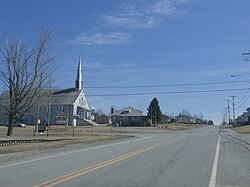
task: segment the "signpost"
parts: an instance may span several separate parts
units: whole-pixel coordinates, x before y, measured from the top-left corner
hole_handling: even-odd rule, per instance
[[[109,122],[109,124],[111,128],[111,138],[113,136],[112,133],[112,121],[110,117]]]
[[[93,136],[94,129],[93,120],[96,118],[94,117],[96,116],[92,115],[90,117],[92,125],[92,134]]]

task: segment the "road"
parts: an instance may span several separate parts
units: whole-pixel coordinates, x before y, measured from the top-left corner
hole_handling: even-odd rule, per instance
[[[218,126],[207,126],[200,128],[179,132],[159,130],[144,130],[130,131],[136,133],[136,137],[123,140],[119,140],[89,145],[78,145],[44,151],[29,152],[5,155],[0,155],[0,186],[63,186],[106,187],[140,187],[144,186],[151,187],[165,187],[169,186],[184,187],[250,187],[250,154],[247,142],[243,143],[240,141],[241,135],[230,130],[222,130],[220,133]],[[235,140],[234,135],[237,136]]]

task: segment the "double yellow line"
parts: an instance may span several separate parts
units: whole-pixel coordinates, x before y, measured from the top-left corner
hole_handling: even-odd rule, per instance
[[[102,162],[74,172],[67,174],[57,178],[55,178],[40,184],[38,184],[32,187],[39,187],[43,186],[46,187],[50,187],[62,183],[80,176],[88,173],[102,168],[120,161],[124,160],[142,153],[153,149],[154,148],[160,146],[157,144],[155,145],[154,145],[140,149],[136,151],[128,153],[112,159]]]

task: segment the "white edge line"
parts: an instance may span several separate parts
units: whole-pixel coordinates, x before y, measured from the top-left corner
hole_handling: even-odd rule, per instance
[[[119,145],[132,142],[141,141],[147,139],[153,138],[153,136],[149,136],[151,137],[146,137],[134,140],[130,140],[116,143],[109,144],[95,147],[87,148],[79,150],[63,153],[49,156],[39,158],[25,161],[15,163],[6,165],[0,166],[0,169],[4,168],[18,165],[27,163],[37,161],[56,157],[70,154],[75,153],[83,152],[86,151],[93,150],[106,147],[117,145]]]
[[[212,171],[210,178],[209,186],[207,187],[215,187],[216,185],[216,178],[217,174],[218,162],[219,155],[220,141],[220,134],[218,140],[217,144],[216,151],[213,164]]]

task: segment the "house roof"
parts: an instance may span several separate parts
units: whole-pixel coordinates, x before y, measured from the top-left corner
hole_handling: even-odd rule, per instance
[[[51,105],[68,105],[73,104],[79,95],[81,91],[82,90],[75,90],[75,88],[72,88],[68,89],[47,89],[41,90],[41,95],[45,96],[45,97],[42,98],[40,103],[42,106],[44,102],[48,102],[48,97],[46,97],[46,95],[49,95],[49,101]],[[0,96],[0,101],[1,105],[5,106],[9,104],[9,93],[8,91],[4,91]]]
[[[175,116],[175,118],[182,118],[189,119],[193,119],[193,117],[192,116],[184,115],[180,114],[182,115]]]
[[[113,116],[144,116],[142,112],[142,111],[136,109],[130,106],[128,107],[126,107],[120,110],[115,111],[112,115]]]

